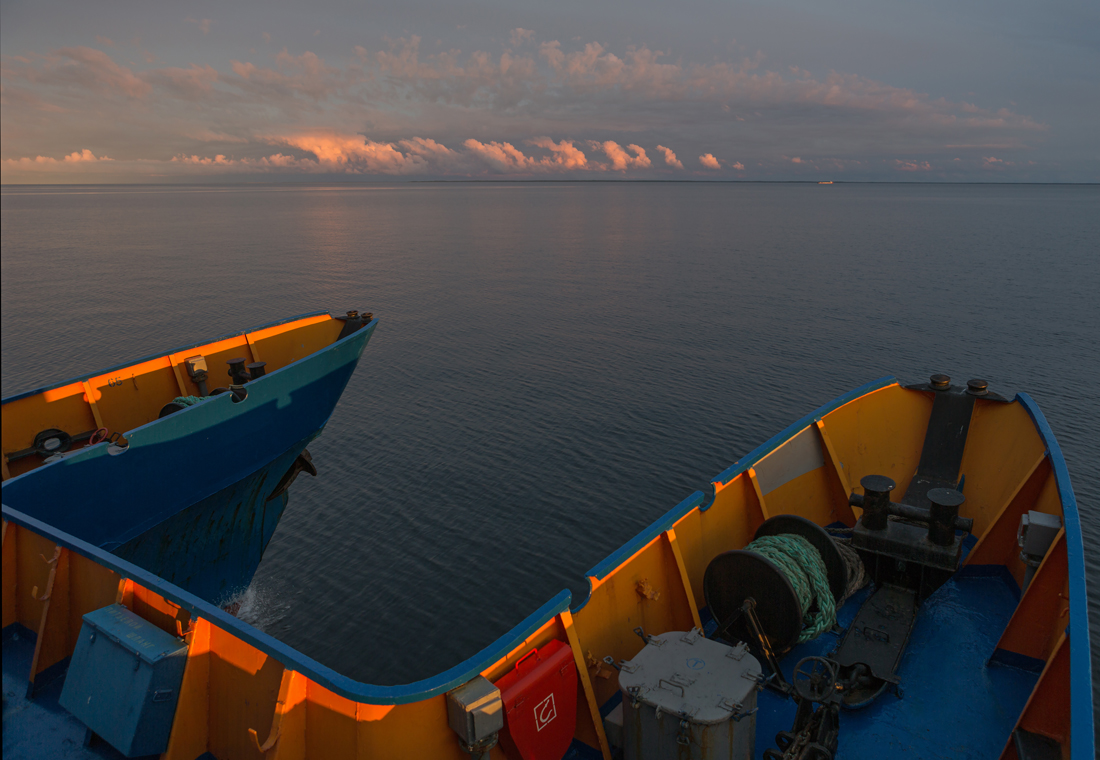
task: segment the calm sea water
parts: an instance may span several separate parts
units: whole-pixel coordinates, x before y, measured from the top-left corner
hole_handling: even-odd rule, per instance
[[[1100,608],[1100,350],[1100,186],[1027,186],[551,183],[2,189],[2,377],[3,395],[174,346],[317,308],[371,310],[382,320],[322,438],[310,447],[321,476],[301,479],[246,600],[243,616],[288,643],[355,678],[391,684],[429,676],[475,653],[564,587],[584,597],[582,573],[746,452],[807,412],[850,388],[889,373],[911,383],[943,371],[960,381],[983,376],[1002,395],[1025,389],[1039,401],[1062,444],[1081,506],[1095,611]]]

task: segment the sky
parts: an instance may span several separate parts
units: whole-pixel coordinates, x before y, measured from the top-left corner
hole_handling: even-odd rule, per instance
[[[189,3],[20,1],[0,3],[0,183],[379,181],[439,179],[568,179],[1041,182],[1100,182],[1100,4],[1093,0],[923,0],[919,3],[863,0],[559,2],[440,0]]]

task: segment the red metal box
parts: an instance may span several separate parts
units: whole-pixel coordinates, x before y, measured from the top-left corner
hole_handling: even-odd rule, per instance
[[[511,760],[559,760],[570,746],[576,726],[577,694],[577,673],[572,651],[565,642],[553,640],[540,649],[530,651],[517,662],[515,668],[494,683],[501,690],[505,711],[505,727],[500,733],[500,745]]]

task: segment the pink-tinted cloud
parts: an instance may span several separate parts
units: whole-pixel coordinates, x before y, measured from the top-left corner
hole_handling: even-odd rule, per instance
[[[419,64],[419,46],[421,39],[418,35],[413,35],[408,39],[402,38],[395,40],[386,39],[390,46],[390,51],[378,51],[374,57],[382,71],[396,77],[407,78],[423,77],[438,78],[438,74],[430,70],[422,70]],[[360,47],[361,55],[366,56],[370,53],[364,48]]]
[[[803,162],[801,157],[794,157],[790,158],[790,162],[794,164],[800,164]]]
[[[616,141],[594,142],[589,145],[594,149],[602,150],[611,161],[610,170],[623,172],[630,168],[637,168],[642,169],[651,167],[651,161],[647,156],[645,150],[638,145],[630,144],[625,151]],[[633,156],[627,151],[633,152]]]
[[[171,161],[186,164],[210,167],[211,166],[227,166],[237,164],[237,161],[229,159],[223,154],[219,154],[213,157],[201,157],[197,155],[172,157]]]
[[[240,143],[249,143],[249,138],[224,132],[211,130],[212,129],[203,128],[185,133],[186,137],[195,140],[203,142]]]
[[[83,162],[110,161],[111,159],[105,156],[98,158],[88,149],[85,149],[81,151],[74,151],[72,154],[65,156],[63,160],[70,163]]]
[[[517,174],[564,173],[609,170],[608,164],[590,162],[572,140],[555,141],[547,136],[528,141],[532,147],[544,151],[544,155],[527,155],[510,143],[465,140],[462,151],[456,151],[433,139],[416,137],[390,142],[378,142],[359,135],[317,130],[307,132],[259,138],[266,144],[283,146],[284,151],[260,157],[234,157],[225,153],[210,155],[180,153],[166,161],[146,160],[121,162],[128,166],[140,164],[144,170],[159,165],[164,171],[249,172],[286,171],[312,173],[380,174],[398,176],[429,173],[437,175],[468,176],[491,172]],[[75,152],[61,159],[45,156],[5,159],[3,165],[7,170],[38,171],[58,168],[65,165],[111,161],[108,157],[98,158],[89,150]],[[194,135],[194,139],[216,142],[249,142],[243,138],[221,133],[209,132]],[[634,155],[623,153],[634,166],[644,166],[646,152],[639,146],[631,145]]]
[[[223,78],[226,83],[236,87],[252,101],[296,113],[302,112],[304,106],[300,98],[309,99],[314,107],[324,101],[349,96],[349,90],[358,80],[358,72],[327,65],[323,59],[308,50],[297,56],[291,54],[284,48],[275,56],[276,68],[257,66],[250,62],[231,60],[231,68],[238,79],[234,81],[231,77]]]
[[[216,69],[208,65],[201,67],[193,64],[190,68],[169,67],[145,73],[144,79],[147,83],[158,85],[168,90],[173,91],[180,97],[191,99],[199,98],[211,92],[215,83],[219,81],[220,76]]]
[[[228,158],[222,153],[210,158],[196,155],[187,156],[183,155],[173,157],[168,163],[183,167],[217,171],[258,172],[275,170],[322,171],[315,161],[277,153],[256,159],[244,158],[240,159]]]
[[[8,86],[0,90],[0,104],[6,106],[19,107],[32,110],[58,114],[65,113],[67,109],[47,101],[25,88]]]
[[[678,169],[683,169],[683,163],[677,159],[676,154],[670,149],[659,144],[656,149],[663,154],[666,165]]]
[[[521,28],[514,28],[509,34],[509,42],[513,48],[517,48],[526,42],[531,42],[534,38],[534,31],[532,30]]]
[[[190,17],[185,20],[189,23],[195,23],[204,35],[209,33],[212,22],[210,19],[195,19]]]
[[[471,138],[464,141],[464,147],[471,153],[494,170],[502,173],[521,172],[529,171],[535,162],[508,142],[492,142],[485,144]]]
[[[329,171],[352,173],[373,173],[395,175],[422,173],[429,167],[429,159],[424,156],[424,150],[430,151],[430,147],[416,144],[415,149],[402,152],[395,144],[374,142],[357,135],[347,135],[331,132],[311,132],[300,134],[269,138],[270,142],[283,144],[314,154],[320,168]]]
[[[58,55],[63,59],[61,64],[49,70],[44,80],[61,84],[66,81],[84,84],[90,88],[102,91],[119,92],[133,98],[142,98],[152,90],[152,86],[134,73],[131,69],[118,65],[105,52],[85,47],[75,47],[58,50]]]
[[[930,162],[926,161],[903,160],[895,159],[894,162],[896,171],[915,172],[932,171],[933,167]]]
[[[556,144],[550,137],[541,137],[528,141],[531,145],[551,151],[551,156],[546,165],[568,170],[588,168],[588,162],[584,153],[573,145],[573,141],[563,140]]]
[[[63,156],[60,160],[50,157],[40,155],[33,158],[25,157],[17,159],[5,159],[3,163],[10,168],[16,168],[24,170],[48,170],[66,164],[87,164],[101,162],[109,162],[113,160],[106,156],[96,157],[89,148]]]
[[[96,34],[95,40],[96,38],[97,43],[103,46],[110,47],[114,48],[115,44],[114,41],[108,38]]]
[[[348,171],[380,174],[587,171],[635,172],[655,169],[646,151],[656,149],[661,167],[684,168],[674,152],[662,145],[638,143],[677,140],[696,154],[721,140],[733,118],[746,146],[740,160],[782,172],[794,170],[793,149],[803,153],[797,160],[818,169],[877,165],[878,171],[903,170],[888,157],[918,152],[934,164],[969,148],[968,167],[1004,169],[1014,164],[1010,153],[1031,146],[1043,125],[1010,110],[949,101],[846,73],[817,78],[803,68],[768,71],[760,54],[736,60],[695,63],[643,45],[614,51],[599,43],[540,42],[530,29],[516,28],[498,53],[446,49],[428,55],[416,35],[388,41],[380,51],[360,47],[327,61],[310,51],[282,49],[277,55],[216,66],[199,60],[175,68],[121,64],[105,51],[76,46],[46,54],[2,57],[5,157],[62,155],[76,145],[91,144],[123,163],[201,154],[200,142],[208,143],[235,167],[262,160],[273,143],[303,171]],[[322,158],[291,142],[312,135],[352,135],[364,128],[387,139],[379,142],[362,139],[342,159]],[[827,124],[829,153],[805,154],[806,134],[774,125],[791,123],[791,116]],[[744,171],[744,164],[702,153],[701,167]],[[553,141],[544,135],[601,135],[599,144],[577,139]],[[402,134],[433,134],[435,144],[400,139]]]

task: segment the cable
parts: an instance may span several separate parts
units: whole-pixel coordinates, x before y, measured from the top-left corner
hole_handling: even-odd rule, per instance
[[[831,536],[844,562],[847,575],[847,581],[843,598],[836,604],[840,607],[854,594],[866,585],[869,579],[866,574],[864,565],[856,550],[851,547],[851,539]]]
[[[805,624],[798,640],[803,642],[816,638],[822,633],[832,628],[836,622],[836,606],[828,581],[824,562],[818,550],[805,538],[792,534],[758,537],[745,547],[746,551],[754,552],[768,559],[777,565],[794,588]],[[816,601],[816,613],[810,617],[810,608]]]

